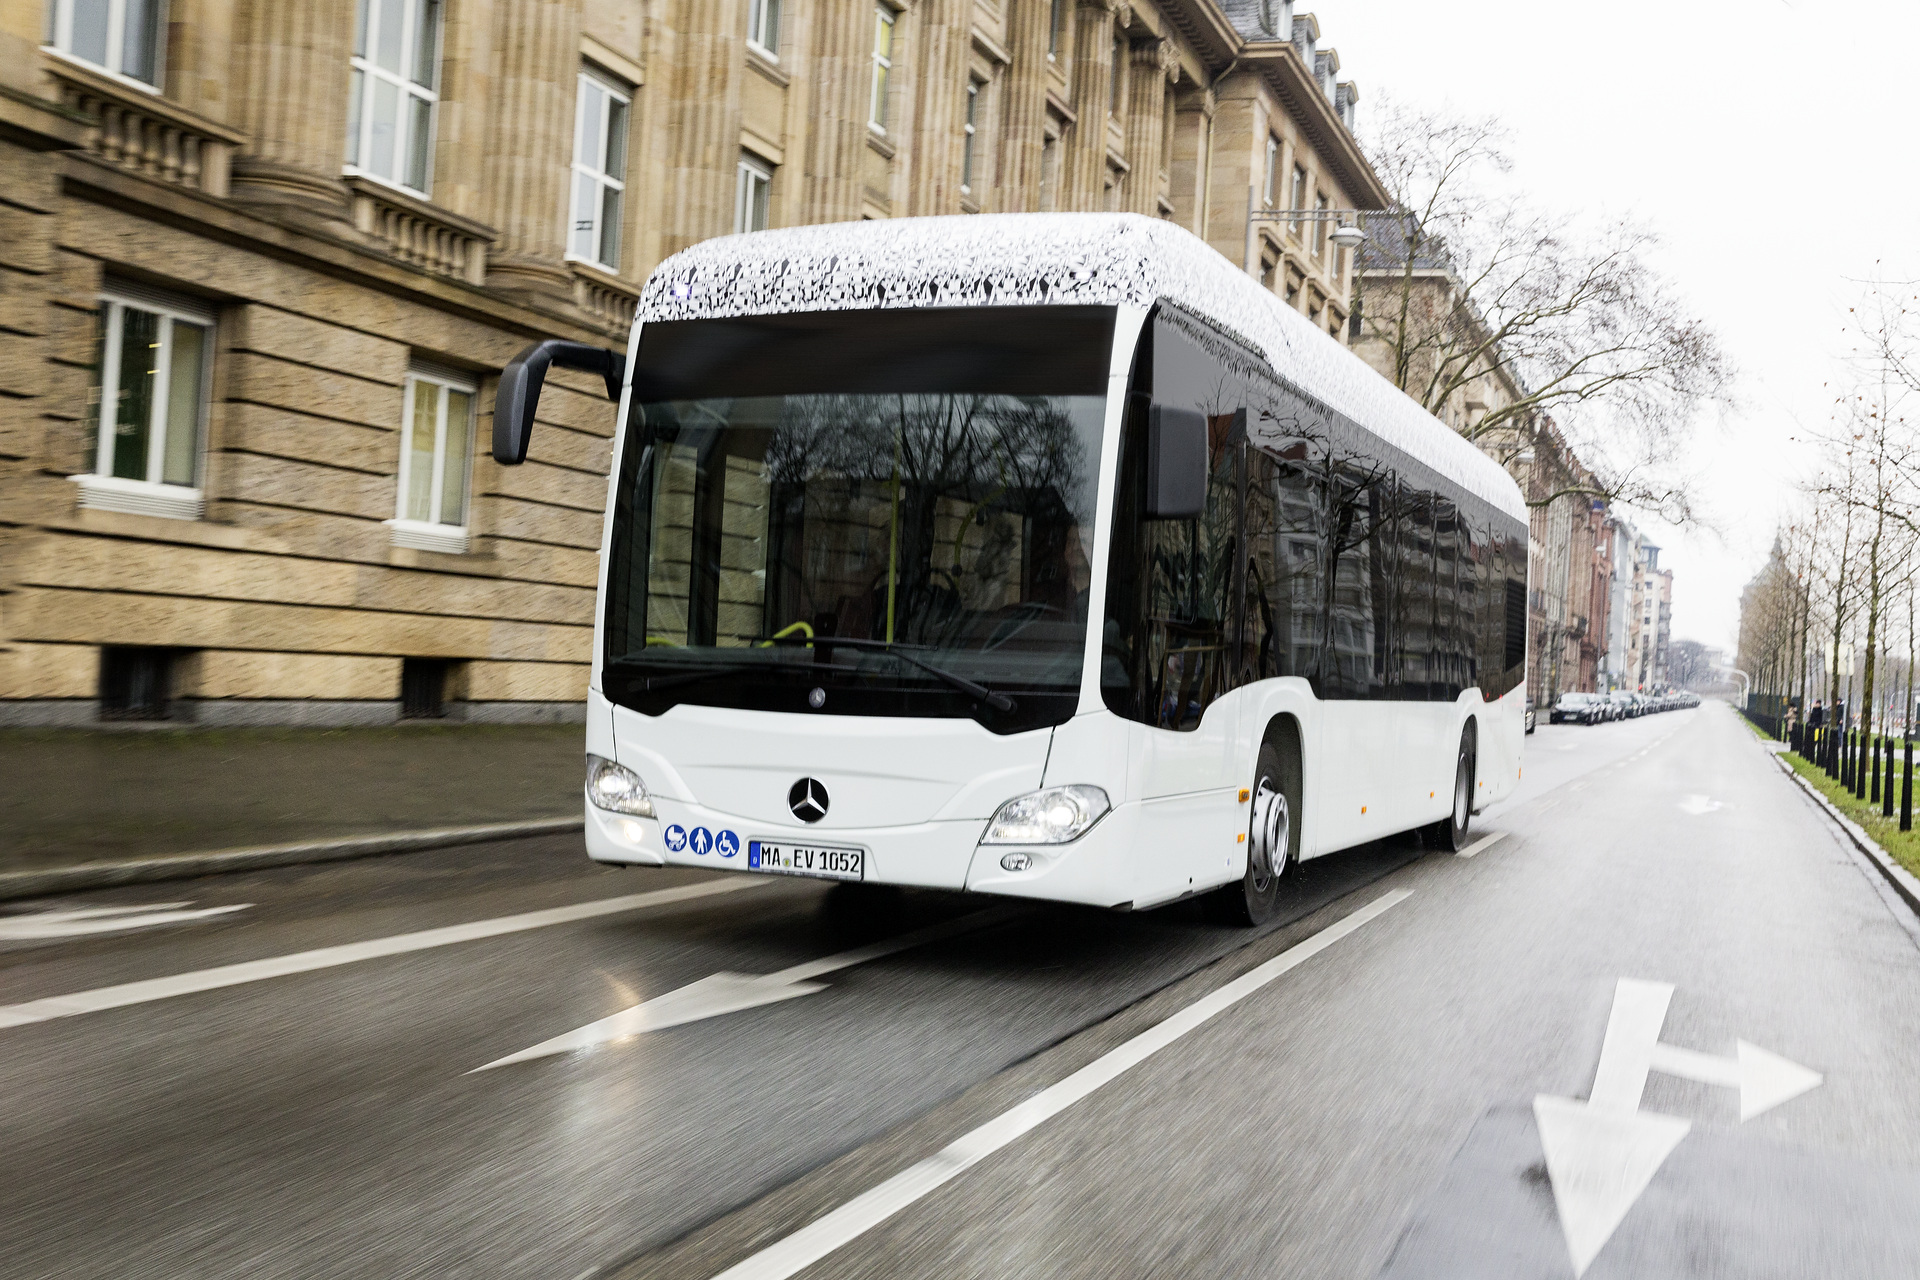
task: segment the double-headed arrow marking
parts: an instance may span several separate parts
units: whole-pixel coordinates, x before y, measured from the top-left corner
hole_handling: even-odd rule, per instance
[[[1022,914],[1022,907],[992,908],[875,943],[763,975],[718,972],[597,1021],[473,1069],[484,1071],[523,1061],[591,1048],[606,1042],[804,996],[826,989],[816,978],[913,948],[997,925]]]
[[[1674,989],[1671,984],[1622,979],[1618,983],[1593,1088],[1587,1101],[1540,1095],[1533,1104],[1555,1198],[1576,1277],[1582,1275],[1660,1167],[1692,1127],[1688,1120],[1638,1110],[1649,1070],[1740,1090],[1742,1122],[1821,1084],[1823,1075],[1740,1040],[1734,1058],[1724,1058],[1660,1043],[1658,1039]]]

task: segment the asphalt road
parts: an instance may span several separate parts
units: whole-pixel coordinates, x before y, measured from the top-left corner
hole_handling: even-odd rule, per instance
[[[1756,1045],[1824,1078],[1742,1122],[1738,1090],[1655,1067],[1624,1124],[1690,1124],[1600,1245],[1587,1276],[1920,1275],[1920,928],[1729,712],[1712,707],[1590,729],[1541,726],[1518,793],[1480,821],[1504,837],[1469,860],[1381,844],[1310,863],[1279,926],[1254,934],[1212,924],[1192,905],[1137,916],[1032,907],[975,921],[982,899],[851,894],[808,882],[597,870],[562,837],[75,896],[0,918],[0,1088],[8,1191],[0,1201],[0,1270],[10,1277],[573,1277],[852,1276],[1570,1276],[1575,1270],[1555,1196],[1614,1176],[1573,1143],[1549,1171],[1534,1107],[1540,1094],[1586,1103],[1600,1061],[1632,1058],[1624,978],[1672,985],[1670,1006],[1644,1039],[1693,1051],[1696,1076]],[[488,1070],[479,1067],[719,973],[765,975],[944,922],[959,933],[810,977],[818,991]],[[62,1002],[75,994],[356,944],[294,964]]]

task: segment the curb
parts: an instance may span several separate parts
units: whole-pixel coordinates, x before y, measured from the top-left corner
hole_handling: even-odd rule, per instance
[[[1839,810],[1836,806],[1803,778],[1782,758],[1783,752],[1774,754],[1772,758],[1782,771],[1833,818],[1848,838],[1866,857],[1914,912],[1920,915],[1920,879],[1900,866],[1865,830]]]
[[[135,883],[146,883],[281,866],[322,863],[409,852],[472,843],[582,831],[584,818],[573,817],[476,825],[286,844],[144,859],[92,863],[40,870],[0,873],[0,901]]]

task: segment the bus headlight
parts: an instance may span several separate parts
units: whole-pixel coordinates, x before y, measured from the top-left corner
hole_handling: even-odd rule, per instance
[[[589,754],[586,789],[589,800],[595,807],[612,812],[650,818],[655,816],[655,811],[645,786],[636,774],[615,762]]]
[[[1082,783],[1042,790],[1017,797],[1003,804],[992,817],[981,840],[981,844],[1004,845],[1062,844],[1077,839],[1110,810],[1108,795],[1100,788]]]

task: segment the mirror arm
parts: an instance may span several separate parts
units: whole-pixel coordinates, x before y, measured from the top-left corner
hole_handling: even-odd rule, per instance
[[[565,340],[551,339],[538,342],[521,352],[502,371],[496,392],[492,452],[496,461],[504,465],[518,465],[524,462],[543,385],[549,368],[555,366],[602,375],[609,400],[618,401],[625,374],[625,356],[613,350]]]

